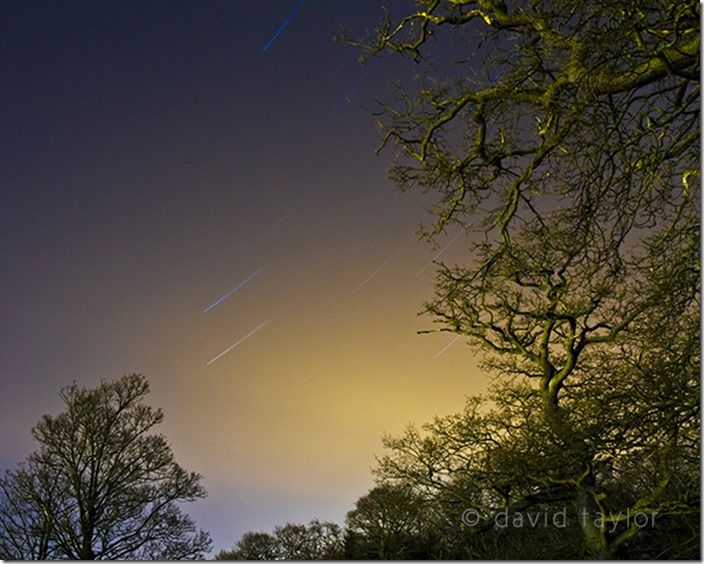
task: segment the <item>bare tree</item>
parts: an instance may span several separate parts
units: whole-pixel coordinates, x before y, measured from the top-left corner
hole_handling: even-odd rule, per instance
[[[280,558],[280,551],[276,540],[273,535],[263,532],[246,532],[231,550],[224,550],[215,555],[215,560],[275,560]]]
[[[535,401],[533,435],[558,455],[534,479],[544,490],[570,488],[587,546],[593,556],[609,556],[638,532],[632,527],[610,527],[622,518],[622,510],[609,508],[603,457],[617,465],[646,456],[653,461],[651,483],[633,495],[629,508],[649,513],[693,510],[690,504],[670,500],[675,452],[682,453],[698,441],[697,383],[699,351],[689,338],[699,341],[699,187],[700,22],[697,2],[614,1],[566,1],[505,4],[501,1],[425,0],[398,21],[384,18],[375,36],[357,44],[372,56],[388,51],[408,55],[420,66],[440,55],[434,40],[452,32],[457,40],[452,49],[466,66],[483,64],[483,72],[445,81],[428,68],[421,85],[398,88],[398,102],[382,105],[383,144],[400,148],[390,175],[402,190],[417,188],[438,193],[431,224],[420,231],[431,240],[454,225],[481,234],[465,266],[441,266],[437,274],[436,293],[425,309],[445,331],[457,332],[486,353],[486,366],[504,376],[503,392],[510,396],[518,388]],[[648,354],[659,331],[673,340],[658,355]],[[618,460],[607,454],[607,436],[617,444]],[[609,479],[626,479],[621,470],[611,472]],[[639,385],[659,381],[661,389]]]
[[[343,536],[341,528],[337,524],[330,522],[322,522],[316,519],[312,521],[308,525],[288,523],[275,528],[273,534],[262,532],[246,532],[231,550],[220,551],[216,556],[216,560],[332,560],[341,559],[343,555],[342,548]]]
[[[104,382],[94,389],[81,389],[74,384],[63,389],[61,395],[67,409],[56,417],[45,415],[32,431],[40,446],[18,470],[8,472],[0,482],[0,547],[2,559],[161,559],[166,560],[201,558],[209,550],[211,542],[208,533],[197,531],[191,519],[181,511],[177,504],[205,497],[200,475],[186,472],[174,460],[170,446],[162,435],[149,434],[153,427],[162,421],[163,413],[142,403],[150,385],[142,375],[130,375],[113,382]]]
[[[432,547],[432,527],[423,499],[411,488],[402,483],[397,485],[387,484],[378,485],[356,501],[354,509],[348,513],[346,520],[346,556],[355,559],[374,559],[389,560],[427,558]]]

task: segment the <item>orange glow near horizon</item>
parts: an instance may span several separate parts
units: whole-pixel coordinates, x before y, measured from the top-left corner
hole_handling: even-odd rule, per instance
[[[6,109],[0,162],[3,220],[0,226],[0,317],[4,320],[0,404],[0,467],[12,468],[35,448],[29,431],[43,414],[60,411],[59,389],[73,381],[85,387],[137,371],[151,381],[150,404],[165,410],[164,432],[184,468],[202,473],[210,497],[186,508],[200,527],[213,533],[215,551],[230,547],[246,531],[320,518],[340,522],[371,485],[374,456],[382,453],[381,437],[462,409],[465,395],[483,392],[488,382],[471,350],[460,340],[439,356],[453,334],[417,335],[418,330],[434,327],[430,318],[416,315],[432,294],[433,267],[417,274],[449,241],[453,243],[441,257],[449,263],[466,261],[469,241],[454,231],[441,236],[435,249],[413,237],[432,195],[394,193],[386,172],[389,155],[374,157],[379,138],[369,107],[371,99],[387,97],[393,78],[408,76],[408,69],[384,58],[373,68],[362,69],[344,47],[329,40],[342,22],[362,32],[380,18],[380,10],[360,11],[352,4],[308,1],[264,53],[260,50],[289,12],[291,3],[145,3],[128,10],[116,2],[50,5],[31,2],[6,4],[1,10],[10,54],[0,60],[5,76],[13,76],[0,95]],[[256,271],[257,275],[211,309],[216,301]]]

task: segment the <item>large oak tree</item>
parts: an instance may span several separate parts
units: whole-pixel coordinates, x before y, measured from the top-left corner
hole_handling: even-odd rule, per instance
[[[461,456],[470,458],[463,475],[490,484],[495,496],[484,509],[518,508],[567,498],[573,504],[589,555],[612,557],[641,531],[626,519],[628,511],[665,515],[697,513],[698,487],[682,482],[689,471],[698,472],[699,385],[700,51],[699,4],[693,1],[581,0],[510,2],[487,0],[421,0],[400,19],[384,18],[375,35],[356,43],[370,57],[389,52],[407,56],[423,69],[418,84],[399,86],[397,99],[380,107],[383,144],[398,148],[390,174],[401,190],[420,189],[438,194],[430,222],[420,233],[431,240],[457,227],[475,234],[465,265],[438,265],[435,296],[425,307],[443,331],[457,333],[485,353],[485,366],[499,377],[493,393],[503,419],[483,418],[459,440]],[[444,54],[452,53],[465,71],[438,76]],[[446,461],[436,461],[458,481],[457,469]]]
[[[125,376],[113,382],[103,382],[95,389],[80,388],[74,384],[60,391],[66,410],[58,416],[45,415],[32,431],[40,446],[17,470],[7,472],[0,482],[0,558],[29,560],[56,559],[152,559],[169,560],[203,558],[211,543],[209,534],[197,530],[191,519],[181,511],[179,504],[205,497],[200,475],[187,472],[175,462],[170,446],[164,436],[153,433],[153,427],[163,420],[162,412],[143,403],[150,386],[144,377],[135,374]]]

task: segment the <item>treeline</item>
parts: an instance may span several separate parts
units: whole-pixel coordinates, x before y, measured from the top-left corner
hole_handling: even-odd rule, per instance
[[[494,381],[486,397],[469,397],[465,409],[388,439],[375,471],[377,486],[357,501],[342,526],[314,521],[306,525],[285,525],[270,533],[249,533],[217,558],[238,559],[494,559],[559,558],[698,559],[700,555],[701,158],[700,103],[700,5],[692,0],[563,0],[531,2],[420,0],[393,22],[387,13],[372,37],[354,43],[368,59],[385,53],[407,55],[419,83],[398,84],[397,97],[378,111],[385,145],[395,145],[390,177],[402,191],[421,189],[437,196],[420,236],[435,242],[451,229],[475,235],[466,241],[465,265],[437,265],[434,294],[423,310],[441,330],[455,334],[482,353],[484,370]],[[163,437],[144,434],[163,417],[141,403],[149,387],[140,376],[131,376],[91,391],[71,386],[63,391],[66,413],[44,419],[32,430],[41,448],[0,481],[0,559],[199,558],[210,549],[210,538],[180,511],[179,504],[205,496],[199,476],[177,466]],[[438,76],[449,50],[435,48],[440,42],[473,70]]]
[[[267,532],[247,532],[232,548],[215,556],[227,560],[442,559],[575,559],[595,557],[595,545],[611,558],[644,559],[697,559],[700,545],[699,392],[694,369],[698,360],[694,350],[676,357],[670,349],[667,371],[652,370],[619,378],[617,391],[587,370],[581,383],[582,393],[570,397],[572,431],[583,439],[577,448],[554,437],[540,407],[540,395],[508,377],[497,378],[488,396],[469,398],[463,412],[437,419],[418,430],[410,426],[402,436],[385,438],[386,449],[375,468],[376,486],[356,502],[342,525],[314,520],[307,525],[287,524]],[[0,558],[10,560],[107,559],[171,560],[204,558],[211,548],[211,538],[180,510],[183,503],[205,497],[200,476],[178,466],[164,437],[151,431],[163,420],[162,412],[143,403],[150,387],[144,376],[129,375],[89,390],[71,384],[60,392],[66,409],[57,416],[44,416],[32,431],[40,447],[22,464],[0,478]],[[662,360],[667,353],[655,339],[639,351],[640,363],[645,363],[647,352]],[[672,342],[695,347],[698,339],[695,331]],[[587,512],[583,498],[586,493],[597,502],[597,509]],[[658,325],[658,316],[652,315],[650,324]]]
[[[700,3],[692,1],[558,0],[547,2],[420,0],[399,13],[386,12],[374,32],[361,41],[342,36],[368,59],[384,55],[409,62],[414,79],[401,82],[377,111],[385,145],[393,148],[390,177],[401,191],[419,190],[435,195],[419,236],[440,245],[451,232],[467,233],[461,264],[437,264],[434,293],[423,309],[437,329],[458,335],[481,355],[484,370],[494,382],[486,398],[469,398],[465,409],[388,440],[376,470],[377,486],[347,515],[343,553],[350,558],[699,558],[700,516],[701,131],[700,126]]]
[[[569,452],[552,443],[528,397],[517,400],[518,389],[503,393],[493,392],[491,407],[486,399],[470,398],[463,413],[437,419],[420,431],[410,427],[402,437],[385,439],[386,451],[375,469],[378,485],[358,500],[341,527],[333,523],[286,524],[271,532],[248,532],[231,548],[215,555],[220,560],[446,559],[582,559],[594,557],[592,540],[585,536],[584,518],[594,519],[612,559],[698,559],[700,554],[700,476],[696,426],[690,429],[692,443],[668,451],[667,458],[653,456],[653,450],[630,444],[613,445],[604,428],[594,442],[602,442],[605,448],[593,458],[591,469],[598,484],[599,512],[579,515],[579,494],[584,485],[568,475],[576,461]],[[631,421],[611,420],[612,425],[631,424],[644,415],[635,404]],[[656,429],[643,429],[644,436],[656,437]],[[696,419],[696,408],[692,405],[692,424]]]

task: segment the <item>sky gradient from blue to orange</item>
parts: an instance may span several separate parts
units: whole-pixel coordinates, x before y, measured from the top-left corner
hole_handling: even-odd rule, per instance
[[[482,391],[487,383],[471,350],[461,340],[436,357],[454,338],[449,334],[416,335],[433,324],[416,313],[431,295],[433,267],[419,272],[438,251],[413,236],[431,195],[395,193],[386,176],[389,154],[373,155],[380,140],[371,111],[373,98],[388,98],[392,80],[411,76],[410,62],[385,57],[371,69],[358,66],[349,49],[331,41],[342,23],[357,35],[373,27],[381,17],[381,3],[305,0],[269,48],[262,50],[298,4],[294,1],[197,1],[47,2],[8,0],[0,4],[0,65],[4,83],[0,91],[0,324],[0,468],[11,468],[35,448],[29,430],[42,414],[60,411],[59,389],[72,381],[87,386],[131,372],[145,373],[151,383],[150,404],[164,408],[166,419],[160,429],[170,440],[180,464],[203,474],[209,497],[186,508],[200,527],[212,532],[216,550],[228,548],[245,532],[318,518],[342,523],[345,514],[372,485],[371,469],[383,435],[462,409],[465,395]],[[468,241],[459,236],[441,257],[449,262],[463,261]],[[208,311],[203,311],[250,276],[247,283]],[[437,241],[441,248],[457,235],[451,232]],[[227,354],[208,362],[250,333]],[[391,1],[392,13],[404,4]]]

